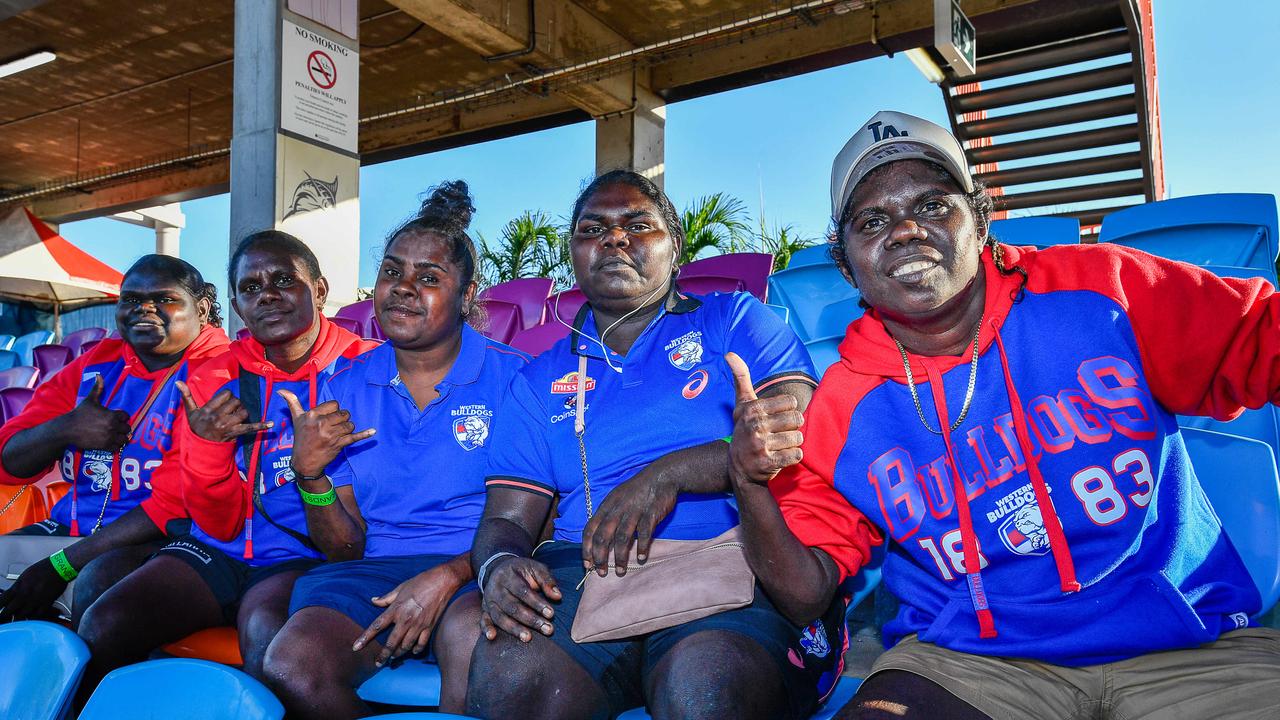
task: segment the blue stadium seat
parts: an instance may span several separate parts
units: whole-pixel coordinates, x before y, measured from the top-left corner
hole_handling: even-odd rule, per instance
[[[0,334],[0,350],[11,350],[16,338],[15,336],[8,334]]]
[[[771,303],[787,307],[790,311],[790,324],[803,341],[825,336],[820,331],[819,320],[825,308],[839,302],[858,298],[857,292],[838,270],[833,262],[829,261],[823,265],[810,265],[789,268],[775,273],[769,277],[769,295]],[[843,325],[839,333],[843,334]]]
[[[819,380],[828,368],[839,360],[838,347],[845,337],[843,333],[805,342],[803,343],[810,356]]]
[[[1192,428],[1182,428],[1182,435],[1198,479],[1234,547],[1240,555],[1262,598],[1261,612],[1267,612],[1280,598],[1280,482],[1272,449],[1265,443],[1228,434]]]
[[[391,705],[415,707],[431,707],[438,706],[440,701],[441,681],[440,671],[437,664],[415,659],[408,659],[395,665],[384,667],[361,685],[356,693],[365,701]]]
[[[22,621],[0,626],[0,699],[0,717],[30,720],[60,720],[67,716],[71,702],[90,656],[87,646],[75,633],[57,624],[38,621]]]
[[[33,347],[52,342],[54,335],[51,331],[39,330],[21,336],[16,339],[10,349],[19,354],[22,360],[21,365],[34,366]]]
[[[863,679],[845,676],[839,680],[835,690],[818,712],[811,716],[811,720],[830,720],[835,717],[836,713],[852,700]]]
[[[448,713],[424,712],[408,712],[406,713],[397,713],[373,716],[366,716],[365,720],[448,720],[452,719],[463,720],[472,720],[470,716],[465,716]]]
[[[1061,217],[1042,216],[1011,218],[991,221],[990,233],[1000,241],[1008,245],[1046,247],[1065,244],[1080,244],[1080,225],[1078,219]]]
[[[786,270],[811,265],[824,265],[833,263],[828,253],[830,245],[824,242],[792,252]]]
[[[109,673],[94,691],[78,720],[121,720],[136,718],[181,718],[185,720],[282,720],[284,713],[283,706],[266,687],[243,672],[221,664],[195,659],[176,658],[148,661],[117,669]]]
[[[1216,265],[1254,268],[1264,271],[1264,277],[1276,284],[1275,262],[1280,251],[1280,241],[1275,196],[1263,194],[1214,194],[1179,198],[1134,206],[1111,214],[1103,220],[1099,242],[1115,242],[1135,247],[1157,255],[1198,265]]]
[[[771,304],[766,304],[766,307],[773,312],[786,323],[789,323],[790,314],[790,310],[783,306]]]
[[[17,366],[21,364],[19,355],[11,350],[0,350],[0,370],[6,370]]]
[[[850,323],[864,314],[864,310],[859,304],[861,294],[854,290],[854,296],[830,304],[820,310],[816,323],[817,337],[828,337],[836,335],[843,337]]]

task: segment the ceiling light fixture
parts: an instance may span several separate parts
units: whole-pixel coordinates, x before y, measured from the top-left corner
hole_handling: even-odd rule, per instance
[[[0,78],[18,73],[52,61],[57,58],[53,52],[45,51],[41,51],[0,65]]]
[[[945,79],[945,75],[943,71],[924,48],[914,48],[904,53],[928,81],[935,84],[941,84]]]

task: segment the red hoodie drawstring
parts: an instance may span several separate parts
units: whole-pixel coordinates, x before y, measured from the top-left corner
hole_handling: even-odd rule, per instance
[[[1041,510],[1042,518],[1049,540],[1050,549],[1058,571],[1061,589],[1063,593],[1078,592],[1082,587],[1076,578],[1074,565],[1069,546],[1046,485],[1033,453],[1023,407],[1013,381],[999,330],[993,321],[991,325],[999,353],[1012,413],[1016,438],[1023,455],[1037,502]]]
[[[254,559],[252,524],[254,513],[254,504],[253,500],[256,484],[260,481],[258,475],[258,462],[260,455],[264,431],[260,430],[255,435],[251,453],[246,463],[248,483],[246,485],[248,492],[248,500],[246,504],[245,525],[246,540],[243,555],[245,559]],[[258,422],[265,423],[268,416],[269,403],[273,389],[273,376],[269,372],[265,376],[265,388],[262,403],[262,414]]]
[[[981,577],[981,564],[965,484],[958,470],[953,449],[942,374],[927,361],[923,363],[940,425],[945,430],[942,434],[946,450],[947,466],[952,478],[953,491],[959,516],[963,562],[969,593],[979,624],[981,638],[986,639],[997,637],[997,633]]]

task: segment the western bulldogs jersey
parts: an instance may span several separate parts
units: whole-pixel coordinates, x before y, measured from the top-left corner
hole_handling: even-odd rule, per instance
[[[828,551],[846,575],[855,572],[882,535],[890,540],[882,578],[901,603],[897,617],[885,627],[886,645],[914,632],[922,640],[963,652],[1038,659],[1064,665],[1092,664],[1211,642],[1222,632],[1246,625],[1260,603],[1257,591],[1195,478],[1173,413],[1215,415],[1223,420],[1272,400],[1280,387],[1277,301],[1265,282],[1218,279],[1207,272],[1115,245],[1006,250],[1006,266],[1024,266],[1030,279],[1022,290],[1018,274],[1000,275],[985,250],[986,299],[975,388],[969,410],[960,426],[943,436],[924,428],[948,428],[964,407],[971,357],[911,357],[920,413],[908,387],[901,354],[874,312],[852,324],[840,349],[842,360],[829,371],[806,414],[804,460],[778,477],[771,486],[790,526],[802,541]]]

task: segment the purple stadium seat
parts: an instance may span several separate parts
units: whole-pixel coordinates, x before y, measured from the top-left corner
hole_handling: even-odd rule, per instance
[[[697,295],[706,295],[714,292],[729,293],[737,292],[746,290],[745,283],[741,280],[732,277],[708,276],[682,277],[676,280],[681,291]]]
[[[80,347],[80,356],[88,353],[102,341],[98,340],[91,340],[83,343]]]
[[[767,279],[772,271],[773,263],[773,255],[768,253],[732,253],[705,258],[688,263],[680,268],[680,279],[682,283],[690,278],[702,276],[715,276],[736,278],[742,281],[745,289],[750,292],[762,302],[767,302]]]
[[[358,321],[364,329],[362,337],[382,340],[386,339],[375,317],[372,299],[367,299],[342,307],[335,316],[349,318]]]
[[[36,387],[40,372],[35,366],[17,366],[8,370],[0,371],[0,389],[15,387],[26,388],[32,388]]]
[[[94,327],[90,327],[75,331],[65,336],[62,340],[61,344],[71,349],[73,353],[73,357],[77,357],[84,353],[84,345],[89,342],[99,341],[105,338],[108,331],[104,328]]]
[[[236,340],[246,340],[251,337],[251,332],[246,328],[242,328],[236,332]]]
[[[518,349],[535,356],[547,350],[562,338],[569,334],[570,329],[556,322],[549,322],[518,332],[511,340],[510,345]]]
[[[40,370],[40,382],[46,381],[74,359],[74,351],[69,347],[59,344],[48,344],[34,347],[33,352],[34,366]]]
[[[8,387],[0,390],[0,423],[6,422],[19,414],[34,394],[34,390],[26,387]]]
[[[494,299],[488,299],[479,303],[486,317],[482,328],[478,328],[485,336],[502,343],[510,343],[515,334],[523,330],[521,326],[521,308],[515,304]]]
[[[357,335],[363,337],[364,332],[364,328],[363,324],[353,318],[338,316],[328,318],[332,323]]]
[[[586,297],[577,286],[548,297],[545,302],[546,311],[544,324],[551,324],[557,316],[566,323],[572,324],[580,307],[586,303]]]
[[[551,280],[544,278],[518,278],[485,289],[478,296],[478,301],[499,300],[517,305],[521,311],[521,327],[525,329],[531,328],[543,322],[545,302],[552,292],[553,284]]]

